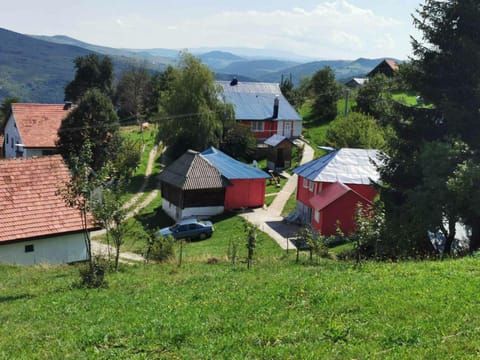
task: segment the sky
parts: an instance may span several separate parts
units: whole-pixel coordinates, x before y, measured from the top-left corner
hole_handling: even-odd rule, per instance
[[[411,14],[424,2],[417,0],[278,0],[272,1],[246,0],[77,0],[70,2],[55,0],[18,0],[3,2],[0,27],[25,34],[46,35],[66,35],[92,44],[122,48],[163,48],[180,49],[242,47],[285,51],[314,59],[345,59],[391,57],[406,59],[411,55],[410,35],[421,38],[413,26]]]

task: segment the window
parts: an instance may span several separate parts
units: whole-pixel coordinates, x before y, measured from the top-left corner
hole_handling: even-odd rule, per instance
[[[308,180],[305,178],[303,178],[303,186],[304,188],[308,188]]]
[[[34,245],[32,244],[28,244],[30,245],[26,245],[25,248],[25,253],[29,252],[33,252],[34,250]]]
[[[6,137],[6,144],[10,143],[9,142],[9,137],[7,132]]]
[[[309,184],[309,191],[312,192],[313,192],[314,188],[314,184],[316,184],[312,181],[310,181]]]
[[[320,221],[320,212],[319,210],[315,210],[314,216],[315,218],[315,220],[318,224]]]
[[[252,121],[251,123],[251,127],[252,131],[257,132],[265,131],[264,130],[264,122],[262,121]]]

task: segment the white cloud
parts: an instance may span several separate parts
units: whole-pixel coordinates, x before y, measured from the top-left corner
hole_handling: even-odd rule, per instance
[[[206,46],[244,46],[262,48],[273,48],[297,52],[312,56],[324,58],[329,57],[353,58],[359,56],[382,56],[382,51],[389,51],[395,48],[393,36],[382,35],[400,26],[400,22],[394,19],[377,15],[370,10],[354,6],[345,0],[321,2],[311,10],[297,7],[289,10],[277,10],[269,12],[251,11],[226,11],[213,14],[200,20],[195,19],[182,23],[180,27],[185,30],[179,32],[176,37],[179,42],[185,42],[187,47]],[[381,41],[371,41],[381,37]]]
[[[113,46],[145,48],[151,47],[186,48],[209,47],[247,47],[283,50],[317,58],[344,58],[392,56],[405,57],[409,50],[408,37],[402,30],[404,24],[392,17],[381,16],[369,9],[356,6],[345,0],[320,1],[317,5],[310,8],[296,7],[266,11],[253,10],[235,11],[218,11],[202,16],[185,13],[181,18],[169,17],[153,12],[149,14],[132,14],[107,18],[91,19],[89,36],[96,44],[108,42]]]

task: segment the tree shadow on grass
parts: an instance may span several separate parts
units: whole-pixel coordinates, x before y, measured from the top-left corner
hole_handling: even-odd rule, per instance
[[[16,300],[27,299],[33,298],[34,296],[30,294],[20,294],[20,295],[2,296],[0,296],[0,303],[16,301]]]
[[[139,214],[135,215],[135,219],[140,222],[142,226],[146,231],[150,230],[154,230],[165,227],[173,225],[173,220],[163,211],[161,205],[157,206],[152,212],[148,213]]]

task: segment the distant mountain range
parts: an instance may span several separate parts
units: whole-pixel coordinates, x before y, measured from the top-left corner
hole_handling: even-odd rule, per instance
[[[133,63],[139,63],[154,72],[161,72],[169,65],[175,64],[180,50],[170,49],[121,49],[89,44],[70,37],[58,35],[54,36],[26,35],[0,28],[0,103],[4,98],[15,96],[26,102],[58,103],[63,101],[64,87],[74,77],[74,58],[92,53],[107,55],[112,58],[117,76]],[[199,49],[189,50],[213,71],[218,80],[229,80],[235,76],[240,81],[280,82],[282,76],[291,76],[295,84],[305,77],[309,76],[325,66],[330,66],[339,81],[345,81],[351,78],[363,76],[384,59],[330,60],[303,62],[300,60],[308,58],[286,52],[275,52],[269,59],[264,51],[238,48],[238,53],[223,50],[210,50],[203,52]],[[284,54],[284,59],[278,56]]]

